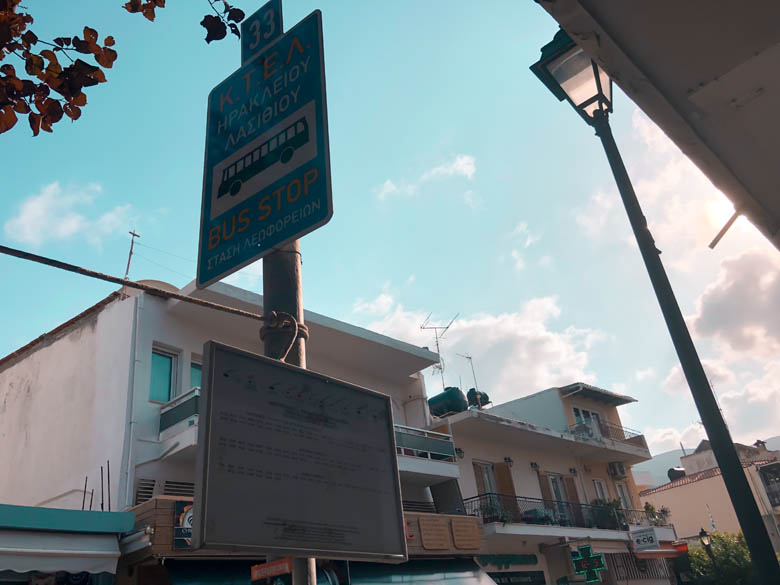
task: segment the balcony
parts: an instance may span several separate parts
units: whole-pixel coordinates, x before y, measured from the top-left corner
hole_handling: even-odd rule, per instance
[[[596,422],[583,422],[569,427],[569,431],[577,437],[585,439],[608,440],[645,450],[649,449],[643,434],[641,432],[607,422],[603,421]]]
[[[451,435],[402,425],[395,425],[395,434],[398,465],[401,478],[405,482],[428,486],[459,478],[459,468],[456,462],[455,449]]]
[[[490,493],[470,498],[464,500],[466,514],[480,517],[485,524],[497,522],[506,524],[513,523],[548,526],[568,527],[623,531],[627,531],[634,526],[668,526],[665,517],[659,513],[642,510],[632,510],[618,509],[608,506],[601,506],[562,501],[555,501]]]

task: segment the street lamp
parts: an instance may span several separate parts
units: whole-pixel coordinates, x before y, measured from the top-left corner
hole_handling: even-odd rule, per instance
[[[612,111],[612,93],[611,80],[604,70],[561,29],[550,43],[543,47],[540,60],[531,66],[531,70],[560,101],[567,100],[587,123],[593,127],[603,146],[640,251],[684,373],[707,435],[755,565],[763,583],[780,583],[780,568],[765,526],[725,423],[678,305],[650,231],[617,147],[609,125],[609,115]]]
[[[710,559],[714,569],[717,571],[717,567],[714,556],[712,551],[711,540],[710,536],[705,529],[701,528],[699,534],[699,539],[707,554]]]

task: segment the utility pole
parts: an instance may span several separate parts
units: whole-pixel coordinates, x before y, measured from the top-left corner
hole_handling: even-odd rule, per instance
[[[131,244],[129,252],[125,275],[124,274],[124,279],[127,280],[129,276],[129,271],[131,263],[132,253],[133,255],[134,242],[135,238],[140,238],[140,235],[136,233],[133,230],[128,233],[131,235]],[[123,299],[127,298],[125,291],[125,287],[123,286],[120,297]]]
[[[296,240],[277,249],[263,258],[263,313],[266,319],[260,331],[260,336],[264,344],[264,355],[306,369],[306,341],[309,332],[304,322],[304,310],[302,300],[302,281],[300,240]],[[293,558],[292,569],[293,585],[316,585],[316,558]],[[269,318],[275,314],[277,318]]]

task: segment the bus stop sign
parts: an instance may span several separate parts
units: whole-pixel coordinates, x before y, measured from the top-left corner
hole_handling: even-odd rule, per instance
[[[214,88],[209,94],[197,282],[198,289],[206,287],[264,256],[276,248],[296,239],[328,222],[332,215],[332,207],[321,12],[317,10],[300,22]]]

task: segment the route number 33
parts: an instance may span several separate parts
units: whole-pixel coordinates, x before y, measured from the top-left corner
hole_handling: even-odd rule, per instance
[[[253,21],[250,27],[250,31],[253,36],[253,40],[249,47],[250,50],[254,50],[260,45],[263,40],[267,40],[273,37],[277,32],[277,16],[276,12],[273,8],[269,8],[260,18]]]

